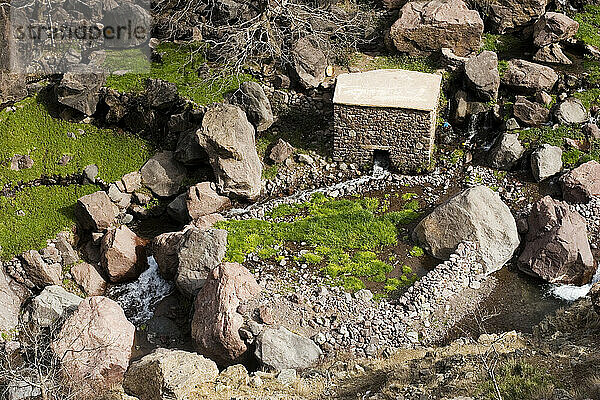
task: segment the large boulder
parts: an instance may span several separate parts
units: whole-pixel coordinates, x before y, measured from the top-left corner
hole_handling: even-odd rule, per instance
[[[214,225],[218,223],[226,220],[222,215],[218,213],[206,215],[198,218],[192,222],[192,225],[199,229],[204,231],[211,229]]]
[[[516,118],[523,123],[530,126],[537,126],[548,122],[550,115],[549,109],[543,105],[536,102],[529,101],[525,96],[517,96],[516,100],[513,107],[513,112]]]
[[[77,309],[82,300],[80,297],[68,292],[63,287],[56,285],[46,287],[32,302],[32,309],[31,318],[34,323],[41,327],[49,327],[62,318],[66,317]]]
[[[478,115],[483,115],[489,111],[489,107],[487,104],[480,101],[473,101],[470,97],[466,92],[462,90],[458,90],[455,96],[455,101],[456,103],[454,115],[455,120],[460,123],[463,123],[473,116]]]
[[[508,61],[508,68],[502,79],[502,83],[510,87],[524,92],[531,93],[542,91],[550,92],[558,80],[558,76],[552,68],[520,59],[516,59]]]
[[[0,73],[0,104],[19,102],[28,96],[28,93],[26,81],[26,75],[2,70]]]
[[[125,49],[126,48],[141,47],[149,38],[152,25],[152,17],[149,10],[145,4],[132,1],[122,2],[113,1],[112,6],[108,6],[103,3],[104,13],[102,21],[99,21],[105,26],[117,27],[125,21],[131,26],[136,27],[133,36],[131,33],[127,34],[119,34],[104,42],[105,46],[111,48]]]
[[[30,293],[26,288],[15,281],[7,274],[5,272],[0,262],[0,333],[5,332],[10,332],[18,326],[21,306]],[[0,341],[2,341],[2,336],[0,335]]]
[[[318,87],[324,80],[326,69],[328,64],[327,59],[324,53],[318,46],[316,41],[309,37],[305,37],[297,40],[292,49],[293,63],[294,70],[299,81],[302,86],[307,89]]]
[[[178,265],[175,281],[178,288],[182,293],[192,298],[199,289],[203,286],[213,270],[220,264],[225,255],[227,243],[227,231],[220,229],[211,229],[204,231],[192,228],[187,230],[182,237],[178,247],[177,255]]]
[[[216,192],[216,185],[212,182],[203,182],[189,188],[186,199],[186,205],[187,211],[191,219],[195,220],[200,217],[222,211],[231,205],[230,201],[227,197],[221,196]]]
[[[533,59],[535,61],[546,63],[567,65],[571,65],[572,61],[564,54],[560,45],[558,44],[552,44],[541,48],[534,54]]]
[[[287,369],[304,369],[313,365],[319,361],[322,354],[321,350],[313,341],[309,339],[294,333],[283,327],[276,328],[267,328],[257,337],[255,354],[258,359],[265,367],[279,371]]]
[[[244,361],[247,355],[247,346],[240,336],[239,331],[243,324],[243,318],[237,310],[241,303],[250,300],[258,295],[261,289],[250,272],[240,264],[234,263],[222,263],[211,272],[204,286],[197,296],[195,302],[195,311],[192,322],[192,335],[197,351],[222,365],[230,365]]]
[[[57,235],[55,243],[55,247],[61,255],[63,265],[68,266],[77,263],[80,259],[78,254],[73,248],[70,242],[70,232],[62,232]]]
[[[199,146],[196,135],[196,128],[180,133],[179,137],[174,155],[177,160],[187,166],[194,166],[202,164],[208,161],[208,157],[205,151]]]
[[[262,165],[259,159],[256,149],[254,128],[247,119],[243,110],[236,105],[219,104],[210,108],[205,115],[202,124],[202,128],[197,131],[198,142],[207,152],[217,180],[217,186],[220,192],[225,195],[231,195],[254,200],[260,194],[261,186]]]
[[[255,82],[249,81],[241,84],[239,91],[235,97],[236,103],[240,105],[246,112],[248,119],[254,126],[257,132],[261,132],[266,130],[274,123],[274,118],[270,102],[265,93],[261,85]]]
[[[184,234],[184,231],[179,231],[175,232],[166,232],[154,238],[152,242],[152,253],[156,262],[157,262],[161,276],[165,279],[170,280],[174,279],[177,272],[179,262],[177,254],[179,250],[179,245]]]
[[[157,154],[147,161],[145,165],[140,169],[143,183],[156,195],[162,197],[169,197],[177,194],[184,178],[186,173],[185,167],[175,159],[172,152],[168,151],[164,151]]]
[[[534,178],[539,182],[557,174],[561,171],[563,163],[562,162],[562,149],[559,147],[547,144],[543,144],[531,154],[531,167]]]
[[[597,161],[593,160],[581,165],[562,176],[560,180],[563,194],[563,200],[574,203],[586,203],[590,200],[592,196],[600,195],[600,165]]]
[[[486,273],[491,273],[501,268],[512,256],[519,244],[519,239],[515,220],[508,207],[501,199],[497,193],[484,186],[478,186],[467,189],[436,208],[416,226],[414,234],[418,240],[434,257],[447,260],[461,242],[470,241],[478,243]]]
[[[137,361],[133,362],[125,374],[123,384],[125,391],[140,400],[186,400],[191,398],[194,391],[201,385],[205,383],[211,383],[215,381],[219,373],[217,366],[214,362],[198,354],[179,350],[171,350],[160,348]]]
[[[101,231],[105,230],[111,226],[115,219],[118,211],[116,206],[111,201],[105,191],[98,191],[96,192],[79,198],[75,207],[75,215],[81,227],[87,230]]]
[[[514,30],[533,23],[545,12],[548,0],[497,0],[489,3],[489,22],[495,32],[499,33],[503,33]]]
[[[458,56],[464,56],[479,49],[484,26],[483,22],[477,11],[469,10],[464,1],[460,0],[433,0],[428,2],[411,1],[404,5],[400,11],[398,20],[391,26],[390,35],[396,48],[400,51],[417,55],[426,52],[436,52],[444,48],[449,48]]]
[[[133,280],[137,278],[148,266],[145,250],[146,241],[139,237],[125,225],[115,229],[111,229],[104,235],[101,245],[101,264],[108,276],[111,282],[116,283]]]
[[[158,79],[148,79],[145,90],[149,106],[152,108],[163,110],[168,110],[174,107],[180,100],[178,93],[177,87],[174,83],[168,82]]]
[[[480,54],[470,58],[465,62],[464,67],[467,83],[483,102],[497,99],[500,82],[500,78],[498,68],[498,58],[495,52],[489,51],[484,51]]]
[[[561,13],[551,12],[547,12],[534,24],[533,40],[534,44],[539,47],[542,47],[568,39],[575,36],[579,28],[579,23],[566,15]]]
[[[586,221],[579,213],[570,209],[567,203],[552,199],[550,196],[546,196],[535,204],[528,218],[528,230],[525,247],[518,260],[518,265],[521,270],[528,274],[539,277],[551,283],[555,283],[581,285],[589,283],[595,271],[595,266],[587,236]]]
[[[216,191],[216,185],[212,182],[203,182],[190,187],[187,192],[179,196],[169,204],[168,209],[169,215],[180,222],[187,223],[191,220],[195,220],[203,216],[220,212],[231,205],[229,198],[219,195]]]
[[[80,74],[71,72],[65,73],[59,84],[56,87],[56,91],[58,102],[62,104],[78,111],[86,115],[93,115],[96,111],[96,107],[100,98],[100,89],[103,85],[106,77],[104,73],[96,73],[90,72]]]
[[[587,110],[580,100],[571,96],[564,101],[559,104],[555,111],[555,116],[560,124],[581,124],[587,122],[589,119],[589,114]]]
[[[126,193],[132,193],[141,188],[142,186],[141,181],[142,179],[140,171],[134,171],[123,176],[121,180],[123,184]]]
[[[68,318],[59,333],[57,340],[52,343],[52,348],[57,357],[61,360],[61,367],[70,378],[72,383],[96,389],[104,389],[121,384],[124,374],[128,367],[134,341],[135,327],[127,319],[121,307],[114,301],[105,297],[97,296],[84,299],[72,316]]]
[[[278,164],[283,162],[293,154],[295,150],[293,146],[284,140],[280,138],[270,151],[269,155],[269,159],[273,162]]]
[[[99,296],[104,294],[107,286],[107,282],[98,270],[96,266],[84,262],[80,262],[72,266],[70,271],[75,281],[84,291],[89,296]]]
[[[187,192],[181,194],[171,201],[168,205],[166,210],[168,215],[175,220],[181,223],[187,223],[190,219],[189,215],[187,211],[186,202]]]
[[[60,263],[47,264],[37,250],[30,250],[22,254],[22,257],[24,261],[23,267],[30,281],[39,287],[44,287],[50,285],[60,285],[62,281],[62,267]]]
[[[514,167],[524,154],[525,149],[521,144],[518,138],[518,134],[508,133],[504,133],[499,139],[491,150],[490,153],[490,164],[493,168],[504,169],[508,170]]]

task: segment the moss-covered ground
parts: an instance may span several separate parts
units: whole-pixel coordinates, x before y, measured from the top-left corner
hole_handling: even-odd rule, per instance
[[[225,94],[238,88],[241,83],[252,78],[248,75],[233,76],[228,78],[208,79],[199,74],[199,70],[206,66],[201,44],[186,44],[164,43],[157,48],[157,52],[161,55],[161,61],[152,61],[148,71],[139,72],[139,62],[128,62],[120,57],[116,59],[110,59],[111,70],[123,69],[133,71],[122,74],[114,74],[108,77],[106,85],[121,92],[141,92],[144,88],[145,82],[148,78],[164,80],[176,84],[180,95],[200,105],[205,105],[216,102],[222,101]],[[139,59],[139,55],[132,59]]]
[[[282,205],[274,209],[265,220],[229,220],[218,225],[229,232],[226,259],[230,261],[244,262],[249,254],[258,255],[262,260],[280,261],[283,249],[292,249],[303,243],[311,249],[297,260],[320,268],[323,274],[332,279],[334,283],[343,285],[347,290],[354,291],[365,287],[365,282],[378,282],[383,284],[386,292],[392,292],[400,287],[410,285],[416,277],[410,267],[403,266],[399,277],[388,277],[394,268],[382,255],[385,250],[398,244],[398,227],[411,223],[418,217],[419,202],[410,195],[402,197],[403,207],[399,211],[388,212],[389,201],[369,197],[348,199],[334,199],[316,193],[308,202],[291,205]],[[422,256],[422,249],[414,248],[415,256]]]
[[[53,117],[43,101],[43,94],[15,103],[15,111],[5,109],[0,112],[0,186],[14,187],[18,182],[29,182],[44,176],[64,176],[81,172],[86,165],[95,164],[99,166],[99,177],[108,182],[118,180],[125,174],[139,169],[151,155],[152,149],[146,141],[129,134],[100,128],[87,124],[69,122]],[[17,192],[14,197],[0,196],[0,258],[9,258],[26,250],[44,247],[47,239],[51,239],[60,231],[74,224],[72,209],[78,198],[99,189],[94,186],[50,186],[46,187],[33,187]],[[34,161],[33,168],[16,171],[10,169],[10,158],[17,154],[28,155]],[[63,167],[57,163],[65,155],[72,159]]]
[[[583,150],[571,146],[566,143],[565,139],[572,139],[581,143],[587,143],[580,127],[574,126],[561,125],[556,128],[547,126],[516,131],[519,135],[519,139],[526,148],[534,148],[542,144],[549,144],[563,148],[563,163],[568,167],[574,167],[582,163],[592,160],[600,161],[600,142],[596,140],[589,143],[589,149]]]
[[[584,6],[583,12],[575,13],[571,16],[580,24],[579,29],[575,37],[583,42],[600,49],[600,6],[588,4]]]
[[[151,149],[148,143],[141,139],[128,134],[98,128],[92,125],[68,122],[53,117],[39,97],[31,97],[15,105],[16,111],[4,110],[0,112],[0,162],[0,186],[21,181],[27,182],[45,175],[66,175],[81,172],[86,165],[95,164],[99,166],[99,177],[109,182],[119,179],[122,175],[140,168],[150,155]],[[33,168],[17,171],[11,171],[9,159],[17,154],[28,155],[34,160]],[[57,163],[64,155],[71,157],[70,162],[63,167]]]
[[[47,187],[43,186],[28,188],[20,192],[14,197],[0,197],[0,259],[9,259],[15,255],[31,249],[39,249],[46,246],[46,240],[54,238],[56,234],[62,230],[72,228],[74,219],[73,214],[74,206],[78,198],[98,190],[97,186],[87,185],[85,186],[55,186]]]

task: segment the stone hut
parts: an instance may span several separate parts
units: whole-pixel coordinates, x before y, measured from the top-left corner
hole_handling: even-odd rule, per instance
[[[391,167],[405,173],[419,172],[430,165],[435,137],[437,111],[442,79],[441,75],[402,70],[387,69],[358,73],[344,74],[337,77],[334,99],[334,143],[333,156],[336,161],[354,163],[365,166],[371,164],[376,157],[386,159]]]

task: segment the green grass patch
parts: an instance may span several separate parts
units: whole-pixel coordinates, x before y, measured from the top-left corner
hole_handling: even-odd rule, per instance
[[[496,372],[496,379],[501,396],[505,400],[540,399],[544,399],[551,395],[554,388],[554,378],[545,370],[522,361],[509,361],[500,367]],[[493,382],[488,380],[481,385],[480,392],[483,399],[496,399],[497,397]]]
[[[587,84],[594,86],[600,85],[600,64],[598,61],[589,59],[590,58],[585,58],[582,65],[583,69],[586,74],[586,80]]]
[[[52,117],[39,95],[24,100],[16,105],[17,110],[13,112],[6,110],[0,111],[0,125],[2,129],[0,138],[0,186],[19,181],[30,181],[44,175],[65,175],[81,172],[86,165],[95,164],[99,166],[99,177],[109,182],[119,179],[125,174],[139,169],[150,156],[151,150],[150,145],[145,141],[129,134],[120,133],[107,129],[101,129],[88,124],[74,123]],[[17,154],[28,155],[35,161],[32,168],[19,171],[12,171],[8,160]],[[58,162],[64,154],[71,157],[71,161],[66,166],[59,166]],[[69,133],[74,134],[76,138],[69,137]]]
[[[508,62],[505,60],[501,60],[498,62],[498,66],[499,76],[502,78],[508,69]]]
[[[369,68],[374,69],[400,69],[430,73],[434,73],[436,69],[436,65],[430,58],[404,55],[391,55],[387,56],[375,56],[370,62]]]
[[[384,291],[389,294],[396,291],[401,288],[410,285],[415,282],[417,278],[410,267],[406,265],[402,265],[402,273],[400,278],[388,278],[384,286]]]
[[[529,45],[525,39],[509,34],[498,34],[484,33],[482,39],[482,46],[479,51],[492,51],[497,53],[499,60],[506,60],[522,56],[523,52],[526,51]]]
[[[409,253],[411,256],[416,257],[420,257],[424,256],[425,252],[424,251],[421,247],[417,246],[413,246]]]
[[[279,171],[279,166],[277,165],[270,165],[272,166],[267,166],[263,169],[262,174],[262,178],[265,180],[269,180],[275,178],[277,174]]]
[[[163,59],[159,62],[152,62],[148,72],[140,73],[135,72],[108,76],[106,86],[122,92],[141,92],[145,86],[147,78],[160,79],[176,84],[179,94],[183,97],[193,101],[200,105],[204,105],[222,101],[225,94],[238,88],[242,82],[251,80],[250,75],[244,75],[208,80],[202,77],[198,71],[205,63],[202,45],[189,43],[185,44],[163,43],[157,49]],[[119,60],[110,62],[118,65]]]
[[[596,106],[600,105],[600,88],[594,88],[586,90],[580,92],[576,92],[572,95],[581,101],[588,111],[589,111],[592,106],[596,105]]]
[[[585,138],[580,128],[562,125],[555,129],[552,127],[546,126],[528,129],[514,131],[519,134],[519,139],[525,148],[532,148],[537,145],[546,144],[563,147],[565,138],[569,138],[577,140]]]
[[[131,73],[138,74],[149,73],[151,64],[146,54],[139,48],[135,48],[133,49],[124,49],[120,50],[106,49],[106,58],[103,65],[109,72],[123,71],[127,71]]]
[[[0,258],[7,260],[16,255],[31,249],[40,249],[46,246],[46,240],[55,237],[57,233],[65,229],[70,229],[74,223],[73,211],[75,203],[79,197],[95,192],[98,188],[91,185],[85,186],[71,186],[67,187],[57,186],[46,187],[44,186],[28,188],[18,193],[14,198],[0,197]]]
[[[387,275],[394,269],[391,265],[378,259],[376,252],[398,243],[397,232],[397,225],[411,223],[418,215],[418,201],[414,199],[407,201],[403,209],[395,212],[383,213],[381,202],[377,198],[345,199],[333,199],[317,193],[308,202],[291,205],[282,205],[274,209],[269,216],[272,220],[231,220],[220,223],[216,226],[228,230],[228,241],[226,257],[227,261],[244,262],[248,254],[266,252],[272,254],[273,259],[277,258],[277,251],[292,243],[305,243],[315,249],[311,252],[303,255],[302,260],[310,264],[324,264],[322,271],[329,277],[349,290],[365,287],[363,280],[387,283]],[[412,274],[406,276],[402,283],[410,284],[414,278]]]
[[[579,127],[562,125],[555,129],[547,126],[523,130],[516,131],[519,135],[519,139],[526,148],[534,148],[542,144],[548,144],[560,147],[563,149],[562,161],[565,166],[572,167],[591,160],[600,160],[600,141],[592,141],[589,152],[585,152],[565,145],[565,138],[580,140],[585,139],[584,135]]]
[[[585,5],[583,11],[572,16],[579,24],[579,29],[575,37],[587,44],[600,49],[600,6],[596,5]]]

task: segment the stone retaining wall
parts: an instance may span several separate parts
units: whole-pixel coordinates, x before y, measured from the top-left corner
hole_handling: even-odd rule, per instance
[[[335,339],[339,349],[352,349],[356,354],[373,355],[387,348],[399,348],[428,343],[443,337],[453,324],[466,315],[458,315],[453,303],[464,296],[466,290],[477,291],[485,278],[476,244],[468,242],[458,246],[456,251],[449,260],[442,263],[410,287],[402,297],[395,301],[384,300],[368,308],[357,306],[352,313],[354,317],[344,322],[336,331],[344,336],[338,343],[339,336]],[[461,307],[463,314],[472,311]]]
[[[281,295],[282,290],[290,290],[289,285],[281,289],[274,278],[259,272],[259,281],[265,289],[257,303],[247,309],[252,310],[259,305],[273,311],[277,323],[314,340],[326,354],[333,355],[339,352],[350,352],[358,356],[374,357],[397,349],[439,342],[458,321],[474,312],[477,306],[488,294],[494,280],[484,275],[477,246],[473,243],[460,244],[448,261],[441,263],[412,286],[398,299],[382,299],[376,302],[370,292],[363,290],[351,295],[339,287],[328,287],[322,279],[309,274],[309,278],[298,277],[298,284],[293,286],[293,296]]]
[[[334,104],[334,135],[333,154],[334,160],[366,166],[373,162],[375,152],[380,151],[388,155],[391,166],[400,171],[409,173],[420,172],[430,166],[435,136],[435,111],[425,111],[408,109]]]

